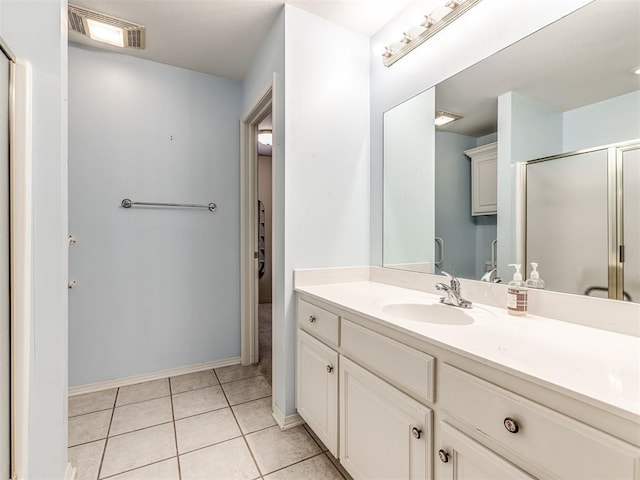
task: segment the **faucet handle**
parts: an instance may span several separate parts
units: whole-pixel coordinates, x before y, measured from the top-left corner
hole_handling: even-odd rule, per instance
[[[447,277],[449,279],[452,290],[453,289],[457,292],[459,292],[460,286],[458,279],[454,276],[444,271],[440,272]]]

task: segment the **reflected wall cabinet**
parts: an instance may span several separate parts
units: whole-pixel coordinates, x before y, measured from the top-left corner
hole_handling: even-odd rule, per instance
[[[497,213],[497,142],[467,150],[463,153],[471,158],[472,202],[472,216],[485,215],[492,215]]]

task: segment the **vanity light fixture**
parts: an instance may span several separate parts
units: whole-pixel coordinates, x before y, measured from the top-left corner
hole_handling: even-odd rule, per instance
[[[464,116],[457,114],[440,110],[437,110],[435,116],[435,126],[442,126],[462,118]]]
[[[125,48],[145,49],[145,28],[144,26],[71,4],[68,4],[68,20],[69,29],[86,36],[96,41],[119,47]]]
[[[383,64],[388,67],[430,38],[481,1],[482,0],[439,0],[441,4],[431,12],[425,16],[421,23],[408,29],[397,41],[385,46],[384,51],[380,52],[383,60]]]
[[[273,146],[272,145],[273,141],[272,134],[272,130],[259,130],[258,133],[258,142],[263,145]]]

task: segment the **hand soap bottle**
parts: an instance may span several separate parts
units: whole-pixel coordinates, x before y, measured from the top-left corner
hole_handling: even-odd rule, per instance
[[[509,314],[516,315],[526,315],[527,311],[527,304],[528,302],[526,285],[522,278],[522,274],[520,272],[521,265],[517,264],[509,264],[509,266],[515,267],[516,271],[513,276],[513,280],[508,283],[507,300],[507,310]]]
[[[539,263],[531,262],[532,270],[530,277],[526,282],[526,287],[530,288],[543,289],[545,288],[545,282],[541,279],[537,270],[538,264]]]

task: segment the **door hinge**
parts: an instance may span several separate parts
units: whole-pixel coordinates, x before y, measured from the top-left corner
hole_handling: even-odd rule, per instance
[[[254,259],[258,259],[258,253],[256,250],[253,255],[253,257]]]
[[[619,261],[620,263],[624,263],[625,261],[625,247],[624,245],[620,245],[619,248]]]

